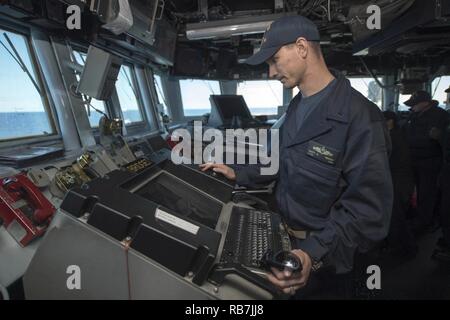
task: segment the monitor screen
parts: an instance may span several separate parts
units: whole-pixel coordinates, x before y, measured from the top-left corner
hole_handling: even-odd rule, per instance
[[[222,209],[222,203],[204,194],[185,182],[171,175],[164,171],[152,179],[142,187],[135,192],[137,194],[153,202],[163,206],[206,226],[215,229],[217,223]]]
[[[235,115],[243,119],[252,119],[252,116],[244,100],[243,96],[239,95],[212,95],[211,97],[214,105],[215,105],[223,118],[224,121],[231,121]]]

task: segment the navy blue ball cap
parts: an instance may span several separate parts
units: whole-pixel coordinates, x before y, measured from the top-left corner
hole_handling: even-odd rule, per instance
[[[274,21],[265,32],[260,49],[259,51],[245,61],[245,63],[252,65],[257,65],[266,61],[270,58],[283,46],[295,42],[300,37],[302,37],[309,41],[320,41],[320,35],[316,25],[312,21],[305,17],[298,15],[294,16],[284,16]]]
[[[410,98],[406,101],[405,100],[404,104],[411,107],[414,106],[419,103],[424,102],[428,102],[432,100],[432,99],[431,95],[428,92],[421,90],[414,92]]]

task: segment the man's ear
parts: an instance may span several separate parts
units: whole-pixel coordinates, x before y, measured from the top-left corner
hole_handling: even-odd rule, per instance
[[[304,59],[307,57],[309,49],[310,49],[308,42],[305,38],[301,37],[298,37],[296,41],[296,48],[299,55]]]

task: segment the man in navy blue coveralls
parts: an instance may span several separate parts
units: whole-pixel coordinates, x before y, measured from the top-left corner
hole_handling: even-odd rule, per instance
[[[246,61],[253,66],[267,61],[271,78],[281,81],[285,88],[299,87],[300,92],[290,103],[284,123],[280,130],[280,170],[276,176],[262,176],[257,166],[248,166],[235,170],[222,164],[207,164],[202,166],[204,170],[212,169],[245,186],[253,186],[277,180],[276,197],[279,211],[289,227],[295,255],[302,261],[303,269],[299,274],[273,269],[268,278],[273,284],[288,294],[307,292],[309,287],[313,286],[325,291],[336,275],[349,273],[353,269],[355,253],[369,250],[387,235],[392,207],[393,195],[388,156],[390,142],[383,116],[378,107],[352,88],[349,81],[341,74],[329,71],[322,56],[319,43],[319,33],[313,22],[301,16],[290,16],[277,19],[265,33],[260,50]],[[339,289],[340,284],[336,282],[333,289]]]

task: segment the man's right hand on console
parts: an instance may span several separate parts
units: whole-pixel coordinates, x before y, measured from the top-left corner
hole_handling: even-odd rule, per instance
[[[203,172],[207,171],[208,170],[213,170],[214,172],[223,174],[227,179],[232,180],[236,180],[236,175],[234,170],[230,167],[226,165],[222,164],[208,163],[204,163],[206,164],[202,164],[199,166]]]

